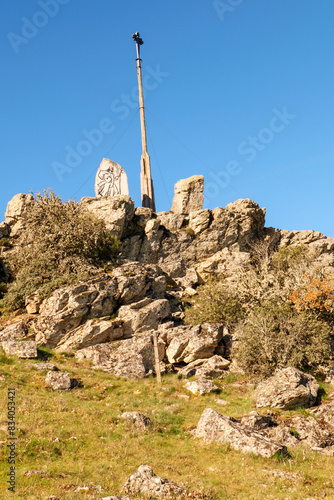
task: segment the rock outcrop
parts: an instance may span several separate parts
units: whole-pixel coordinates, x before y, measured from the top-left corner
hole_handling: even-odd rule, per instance
[[[204,410],[193,436],[209,442],[215,442],[228,443],[236,450],[269,458],[278,453],[285,454],[287,450],[284,446],[275,443],[262,435],[243,426],[234,419],[230,417],[224,416],[210,408]]]
[[[190,363],[196,360],[212,357],[215,350],[223,336],[223,329],[222,325],[208,323],[193,327],[185,327],[181,326],[177,328],[173,329],[173,335],[166,352],[169,363],[178,363],[182,362],[186,363]]]
[[[129,378],[143,378],[149,374],[155,373],[155,362],[153,342],[151,333],[140,334],[130,339],[123,341],[93,346],[81,350],[77,352],[76,357],[79,361],[86,359],[92,361],[94,367],[100,369],[117,376]],[[159,361],[162,362],[165,356],[165,343],[160,339],[158,343]]]
[[[201,175],[196,175],[189,178],[180,180],[175,184],[173,204],[172,203],[171,211],[173,214],[184,215],[188,215],[192,212],[197,212],[202,209],[204,197],[203,190],[204,192],[204,177]]]

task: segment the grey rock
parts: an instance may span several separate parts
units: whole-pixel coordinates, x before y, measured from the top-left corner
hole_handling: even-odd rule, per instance
[[[122,414],[121,414],[120,418],[124,420],[133,428],[137,430],[144,432],[152,425],[152,421],[148,417],[143,414],[139,412],[126,412]]]
[[[37,358],[37,346],[35,341],[24,341],[8,340],[2,342],[2,346],[6,354],[7,355],[12,356],[14,355],[24,359],[26,358],[30,359]]]
[[[289,367],[278,371],[275,375],[257,385],[256,394],[257,399],[256,404],[258,408],[266,406],[288,410],[300,406],[312,406],[316,403],[319,386],[314,377],[304,373],[295,368]]]
[[[123,325],[121,321],[115,320],[111,321],[109,320],[91,319],[84,324],[64,335],[58,345],[55,351],[64,352],[84,348],[98,344],[103,343],[122,338],[124,333],[123,330]]]
[[[149,330],[156,330],[161,322],[169,317],[171,312],[168,300],[164,299],[150,301],[148,304],[145,298],[143,301],[120,307],[117,314],[118,318],[123,321],[123,329],[126,334],[130,334],[142,332]]]
[[[192,377],[192,376],[208,378],[217,378],[222,376],[230,366],[231,362],[221,356],[217,355],[213,355],[212,357],[204,359],[198,359],[190,363],[179,371],[179,374],[183,375],[187,377]]]
[[[48,298],[43,301],[40,308],[40,314],[36,320],[32,323],[36,332],[36,341],[40,344],[48,347],[55,348],[62,339],[65,334],[76,328],[87,319],[110,316],[116,309],[116,302],[115,295],[117,292],[117,283],[112,277],[106,274],[100,277],[92,278],[86,282],[68,286],[57,290]]]
[[[36,291],[31,294],[25,298],[25,304],[26,310],[28,314],[38,314],[39,312],[42,301],[39,297],[39,293]]]
[[[210,358],[214,353],[214,351],[223,336],[223,329],[221,325],[208,323],[193,327],[178,327],[173,330],[175,330],[174,335],[170,342],[166,352],[169,363],[178,363],[182,362],[189,363],[199,359]]]
[[[111,231],[116,237],[121,238],[126,234],[127,226],[134,216],[134,203],[128,195],[117,195],[112,197],[96,198],[92,198],[86,197],[81,199],[80,204],[87,210],[92,212],[99,218],[103,219],[105,222],[107,230]]]
[[[22,217],[27,211],[31,205],[34,201],[34,197],[30,194],[24,194],[20,193],[16,195],[8,202],[5,214],[5,220],[6,224],[12,226],[16,224]],[[13,236],[13,233],[11,229],[11,236]]]
[[[185,384],[185,388],[194,394],[198,394],[203,395],[209,393],[216,392],[219,390],[217,386],[210,380],[204,378],[200,378],[200,379],[193,381],[187,381]]]
[[[62,371],[49,371],[47,374],[45,381],[48,386],[55,390],[68,390],[72,388],[77,385],[75,379],[71,379],[70,375],[68,372]]]
[[[18,322],[10,325],[6,327],[1,331],[0,332],[0,341],[13,340],[20,339],[25,338],[28,332],[28,329],[26,325],[22,320]]]
[[[330,431],[324,428],[318,423],[316,419],[310,416],[309,417],[297,416],[292,417],[289,421],[289,428],[298,433],[297,438],[300,443],[312,448],[323,448],[334,445],[334,436],[330,432]]]
[[[175,184],[174,191],[174,195],[172,207],[171,212],[175,214],[186,215],[192,212],[198,211],[202,209],[204,197],[203,193],[204,187],[204,177],[201,175],[196,175],[189,178],[180,180]]]
[[[40,307],[40,315],[32,322],[36,333],[36,341],[40,344],[48,347],[55,348],[67,333],[82,325],[86,320],[107,317],[114,313],[119,305],[139,301],[147,296],[154,298],[159,298],[163,295],[166,288],[166,280],[158,266],[129,262],[117,267],[109,274],[103,274],[78,284],[68,286],[57,290],[48,298],[43,301]]]
[[[129,477],[123,487],[124,493],[131,495],[140,495],[146,498],[171,498],[180,496],[184,493],[184,489],[180,486],[173,482],[155,475],[151,467],[147,465],[141,465],[136,472]]]
[[[180,230],[182,226],[183,226],[186,219],[186,215],[174,214],[170,212],[159,212],[157,215],[160,220],[161,225],[165,227],[168,231],[175,231]]]
[[[331,402],[325,402],[323,403],[319,406],[311,410],[312,414],[314,414],[317,418],[318,419],[326,423],[333,432],[334,430],[334,401],[329,401]]]
[[[146,296],[156,299],[159,299],[163,298],[167,287],[166,279],[159,267],[154,265],[144,265],[137,262],[126,262],[121,266],[117,267],[112,271],[111,276],[117,281],[117,298],[120,304],[129,304],[140,300]]]
[[[51,371],[58,371],[58,369],[54,364],[47,362],[43,362],[39,363],[35,363],[31,365],[31,367],[38,371],[42,371],[46,370]]]
[[[205,209],[199,211],[191,212],[189,216],[189,226],[194,232],[196,236],[201,233],[206,229],[209,227],[211,219],[211,212],[209,209]]]
[[[81,350],[76,353],[76,358],[80,361],[86,359],[92,361],[95,368],[101,369],[111,374],[122,377],[140,379],[151,373],[155,373],[155,361],[152,335],[149,333],[136,336],[130,339],[89,347]],[[163,361],[165,353],[165,345],[163,341],[159,339],[158,342],[159,362]]]
[[[256,411],[252,411],[246,416],[242,417],[241,421],[240,422],[243,426],[251,429],[256,431],[260,431],[266,429],[275,425],[271,417],[267,416],[263,416],[259,415]]]
[[[194,436],[209,442],[217,442],[228,443],[236,450],[269,458],[278,453],[286,454],[286,448],[273,442],[262,435],[243,426],[231,417],[226,417],[220,414],[211,408],[206,408],[202,415],[195,431]]]

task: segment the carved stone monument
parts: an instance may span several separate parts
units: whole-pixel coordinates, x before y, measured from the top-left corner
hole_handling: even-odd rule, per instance
[[[95,193],[96,197],[105,197],[103,196],[111,197],[117,195],[129,195],[127,176],[123,168],[117,163],[106,158],[103,158],[96,175],[95,184]]]

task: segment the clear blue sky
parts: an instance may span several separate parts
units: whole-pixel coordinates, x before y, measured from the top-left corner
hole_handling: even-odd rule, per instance
[[[313,229],[334,237],[333,196],[334,143],[333,139],[334,93],[334,0],[313,2],[302,0],[171,0],[164,2],[153,0],[8,0],[3,3],[0,19],[2,80],[1,85],[1,174],[0,203],[1,221],[8,201],[17,193],[35,192],[50,187],[64,199],[94,196],[95,173],[102,158],[107,157],[121,164],[128,174],[130,194],[138,207],[140,203],[140,128],[136,91],[135,44],[130,36],[138,29],[144,41],[142,54],[145,83],[149,146],[158,212],[170,209],[175,181],[196,174],[205,176],[205,207],[223,206],[239,198],[251,198],[267,210],[266,225],[290,230]],[[102,132],[92,134],[98,127]]]

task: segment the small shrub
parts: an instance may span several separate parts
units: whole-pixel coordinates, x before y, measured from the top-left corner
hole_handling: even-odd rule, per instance
[[[11,248],[12,246],[8,238],[1,238],[0,241],[0,247],[7,248]]]
[[[72,201],[64,202],[49,189],[42,194],[36,193],[35,201],[24,214],[22,220],[23,229],[15,249],[6,254],[6,262],[13,278],[2,301],[2,305],[11,310],[22,308],[28,295],[37,290],[41,299],[51,294],[55,289],[84,279],[100,271],[102,266],[107,269],[118,250],[119,242],[105,227],[105,223],[93,214],[84,210],[81,205]]]
[[[239,299],[234,295],[230,293],[227,287],[224,283],[211,281],[201,286],[197,290],[198,293],[194,299],[190,299],[192,306],[186,309],[185,323],[194,325],[206,322],[217,322],[229,325],[235,324],[243,317],[243,308]]]

